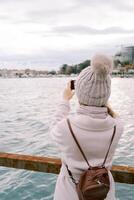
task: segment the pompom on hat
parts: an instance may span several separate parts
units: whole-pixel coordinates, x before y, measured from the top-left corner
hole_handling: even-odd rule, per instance
[[[110,96],[111,90],[111,78],[110,74],[112,71],[113,66],[113,62],[111,58],[105,55],[98,54],[94,56],[91,61],[91,66],[88,67],[82,70],[78,77],[77,76],[75,90],[80,104],[91,106],[105,106]]]

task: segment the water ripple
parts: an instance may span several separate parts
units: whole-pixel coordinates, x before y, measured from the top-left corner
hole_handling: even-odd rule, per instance
[[[0,152],[7,152],[46,156],[57,156],[59,155],[55,145],[51,141],[49,135],[49,125],[52,119],[52,117],[55,111],[63,90],[69,78],[37,79],[0,79],[0,130]],[[1,167],[0,174],[0,200],[53,200],[53,194],[57,177],[56,175],[41,173],[37,173],[24,170],[9,169],[7,168]],[[113,107],[122,117],[125,128],[114,157],[114,163],[121,165],[130,165],[134,166],[134,121],[133,123],[134,115],[134,94],[133,87],[129,87],[134,84],[134,79],[128,78],[130,79],[112,78],[112,94],[110,98],[110,101]],[[118,200],[133,200],[133,186],[122,184],[116,184],[116,187]],[[71,104],[73,113],[75,111],[77,98],[74,98]]]

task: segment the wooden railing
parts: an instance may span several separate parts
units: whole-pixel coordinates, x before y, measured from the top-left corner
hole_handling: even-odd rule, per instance
[[[61,160],[57,158],[52,158],[37,156],[25,155],[6,153],[0,153],[0,166],[8,167],[13,168],[29,170],[33,170],[34,171],[50,173],[57,174],[60,172],[61,162]],[[117,166],[113,165],[111,171],[113,175],[115,182],[126,183],[130,184],[134,184],[134,167],[124,166]]]

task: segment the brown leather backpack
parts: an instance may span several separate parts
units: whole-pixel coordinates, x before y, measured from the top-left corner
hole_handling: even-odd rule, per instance
[[[116,128],[116,126],[114,126],[114,129],[110,144],[104,160],[102,165],[93,167],[90,165],[86,157],[77,140],[73,132],[69,119],[67,119],[67,122],[71,133],[79,149],[88,165],[89,168],[82,173],[80,177],[79,181],[77,184],[72,174],[67,165],[66,166],[69,174],[72,180],[75,184],[76,186],[76,190],[78,194],[79,200],[104,200],[106,197],[109,191],[110,187],[110,182],[108,174],[108,170],[105,168],[105,164],[110,148],[115,134]]]

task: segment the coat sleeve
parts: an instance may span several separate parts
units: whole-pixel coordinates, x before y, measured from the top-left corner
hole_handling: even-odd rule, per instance
[[[61,138],[63,134],[63,130],[64,126],[62,129],[63,124],[64,123],[62,123],[64,119],[68,116],[70,109],[70,105],[69,101],[66,101],[64,100],[60,102],[54,115],[52,122],[50,126],[50,136],[53,141],[59,144],[61,144]]]

